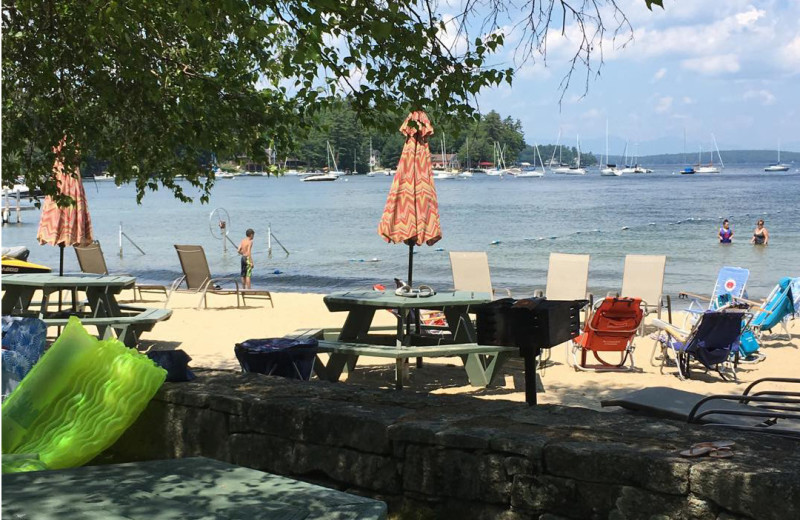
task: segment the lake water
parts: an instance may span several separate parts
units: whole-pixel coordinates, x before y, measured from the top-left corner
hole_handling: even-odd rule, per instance
[[[709,294],[721,265],[744,266],[752,271],[748,288],[750,297],[764,297],[781,276],[800,276],[800,176],[794,168],[788,173],[764,173],[756,166],[749,168],[728,168],[722,174],[682,176],[664,168],[652,174],[615,177],[549,175],[539,179],[495,178],[477,174],[472,179],[437,182],[443,239],[433,247],[422,246],[415,255],[414,285],[425,283],[442,290],[452,286],[447,250],[487,250],[495,287],[510,288],[517,297],[544,287],[550,252],[591,253],[589,289],[599,295],[620,288],[625,254],[667,254],[665,292],[674,295],[681,291]],[[230,237],[238,244],[248,226],[256,230],[254,286],[280,291],[327,292],[346,289],[367,289],[377,282],[390,286],[394,277],[406,278],[407,246],[387,244],[375,233],[392,178],[356,176],[325,183],[303,183],[296,177],[245,177],[217,181],[209,204],[182,204],[165,191],[150,193],[137,206],[133,186],[86,182],[86,189],[96,237],[101,242],[110,271],[130,273],[150,282],[169,283],[182,273],[172,244],[199,244],[204,246],[213,275],[238,275],[239,258],[231,244],[225,254],[222,242],[211,235],[208,216],[214,208],[224,208],[230,215]],[[30,261],[58,267],[58,248],[36,244],[39,211],[23,212],[23,223],[3,226],[3,246],[25,245],[31,249]],[[764,218],[771,237],[769,247],[754,247],[748,243],[757,218]],[[718,245],[716,235],[723,218],[730,218],[735,234],[732,246]],[[267,258],[267,225],[291,253],[289,257],[274,243],[272,258]],[[123,242],[123,257],[119,258],[119,225],[147,254],[141,255],[129,242]],[[65,271],[79,271],[74,251],[66,249]]]

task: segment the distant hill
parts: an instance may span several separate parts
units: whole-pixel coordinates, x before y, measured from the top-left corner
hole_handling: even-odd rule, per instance
[[[720,154],[725,165],[750,164],[769,164],[777,161],[777,150],[721,150]],[[676,154],[663,154],[643,156],[638,158],[638,162],[643,165],[654,164],[664,165],[697,164],[697,154],[688,153],[684,156],[683,152]],[[787,164],[800,164],[800,152],[781,152],[781,162]],[[610,155],[610,162],[622,163],[622,157]],[[709,155],[707,151],[702,158],[703,164],[709,161]],[[714,162],[719,163],[716,154],[714,154]]]

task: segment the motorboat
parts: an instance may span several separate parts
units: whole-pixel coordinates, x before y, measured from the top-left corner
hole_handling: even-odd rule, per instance
[[[317,182],[336,181],[339,177],[340,172],[329,172],[327,173],[319,173],[306,176],[300,179],[303,182]]]
[[[94,181],[98,182],[109,181],[115,181],[115,177],[108,172],[104,172],[100,175],[94,175],[93,177]]]
[[[600,170],[600,176],[622,176],[622,171],[617,168],[615,164],[608,164]]]
[[[456,179],[458,176],[458,174],[444,170],[434,169],[436,170],[432,170],[433,178],[437,180]]]
[[[471,178],[473,177],[473,173],[470,171],[463,171],[458,174],[458,177],[463,178]]]
[[[700,174],[705,173],[720,173],[720,168],[711,164],[707,165],[701,165],[696,168],[695,167],[695,172]]]
[[[694,168],[690,166],[683,168],[679,173],[683,175],[695,174],[696,173]]]
[[[651,169],[645,168],[637,164],[637,165],[634,166],[634,171],[633,173],[641,174],[642,173],[651,173],[654,171]]]

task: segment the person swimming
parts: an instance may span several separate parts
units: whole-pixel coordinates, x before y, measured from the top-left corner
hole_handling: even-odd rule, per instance
[[[719,243],[724,244],[728,244],[732,243],[733,232],[729,224],[729,220],[725,219],[723,222],[721,227],[718,233]]]
[[[769,238],[769,234],[767,230],[764,226],[764,221],[765,220],[761,219],[757,221],[757,226],[753,233],[753,237],[751,239],[751,243],[755,245],[768,245]]]

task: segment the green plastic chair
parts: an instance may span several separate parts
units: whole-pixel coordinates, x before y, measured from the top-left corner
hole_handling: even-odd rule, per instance
[[[88,333],[76,317],[71,317],[63,332],[2,405],[2,433],[3,473],[50,469],[60,469],[82,466],[113,444],[141,413],[165,380],[166,372],[143,354],[128,348],[115,339],[101,341]]]

